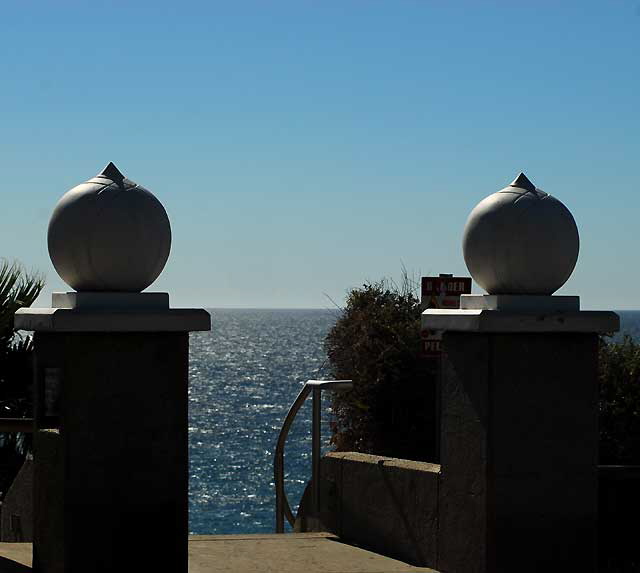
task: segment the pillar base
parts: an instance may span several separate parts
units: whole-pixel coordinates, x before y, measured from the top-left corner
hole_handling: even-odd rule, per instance
[[[34,571],[41,573],[83,573],[161,571],[188,573],[188,359],[189,331],[210,329],[210,314],[202,309],[169,309],[166,293],[57,293],[53,299],[58,308],[20,310],[15,317],[16,328],[34,331],[36,385],[34,457]],[[134,549],[141,544],[155,549],[142,554]]]
[[[535,311],[508,311],[483,308],[452,310],[426,310],[422,316],[423,329],[444,330],[442,346],[441,413],[441,480],[439,490],[439,530],[437,570],[492,573],[580,570],[593,573],[597,570],[598,333],[617,331],[620,319],[614,312],[549,310],[557,302],[547,300]],[[508,298],[476,299],[477,306],[514,302]],[[558,303],[571,306],[571,300]]]

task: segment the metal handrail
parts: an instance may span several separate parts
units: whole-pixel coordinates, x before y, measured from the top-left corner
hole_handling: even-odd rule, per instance
[[[292,527],[296,521],[289,504],[284,487],[284,451],[287,435],[297,413],[309,394],[313,391],[312,434],[312,511],[317,514],[319,507],[319,493],[320,485],[319,481],[321,413],[321,391],[324,389],[336,391],[344,391],[352,389],[353,385],[352,380],[336,380],[328,381],[308,380],[303,387],[285,417],[277,442],[274,460],[274,478],[276,493],[276,533],[284,533],[284,517]]]

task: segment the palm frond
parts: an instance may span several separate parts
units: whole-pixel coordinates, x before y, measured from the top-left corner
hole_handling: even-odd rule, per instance
[[[32,413],[30,385],[32,380],[32,364],[33,340],[31,336],[14,331],[14,314],[19,308],[31,306],[44,287],[44,278],[40,273],[28,272],[19,263],[0,259],[0,415],[7,417],[26,417]],[[4,458],[8,455],[6,450],[13,450],[19,457],[19,462],[31,446],[31,437],[21,433],[0,433],[0,449]]]
[[[14,334],[13,323],[13,316],[19,308],[31,306],[44,287],[44,278],[40,273],[27,271],[17,262],[10,262],[5,259],[0,259],[0,348],[5,348],[12,342]]]

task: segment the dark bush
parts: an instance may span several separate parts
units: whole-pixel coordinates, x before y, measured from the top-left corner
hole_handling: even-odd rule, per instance
[[[420,302],[411,281],[405,276],[400,287],[384,280],[353,289],[349,294],[341,316],[329,333],[325,342],[332,374],[336,379],[354,379],[354,391],[333,395],[332,406],[335,419],[332,438],[336,451],[355,451],[416,460],[437,461],[436,393],[437,363],[420,356]],[[640,345],[627,336],[619,343],[602,338],[600,348],[600,464],[640,464]]]
[[[602,339],[600,347],[600,393],[599,410],[600,432],[600,464],[613,464],[640,465],[640,345],[627,335],[621,342],[614,342]]]
[[[349,293],[343,313],[326,337],[326,348],[333,376],[338,379],[353,379],[355,388],[347,393],[335,393],[332,399],[332,407],[335,418],[332,441],[337,451],[355,451],[423,461],[434,461],[436,428],[435,395],[435,371],[433,362],[421,357],[420,324],[420,302],[411,281],[405,276],[400,287],[385,280],[374,283],[367,283]]]

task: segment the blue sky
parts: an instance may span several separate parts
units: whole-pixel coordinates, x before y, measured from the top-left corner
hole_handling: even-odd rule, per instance
[[[444,272],[467,275],[460,244],[466,216],[479,200],[509,183],[521,169],[540,187],[563,201],[573,213],[581,234],[581,253],[574,275],[560,293],[581,295],[583,308],[640,308],[640,192],[640,2],[628,0],[593,2],[500,1],[448,2],[388,0],[182,2],[4,1],[0,5],[0,256],[14,258],[47,274],[46,305],[51,290],[66,290],[48,260],[45,229],[54,204],[67,189],[97,173],[111,160],[129,177],[151,190],[163,202],[171,220],[174,239],[169,263],[151,290],[168,290],[177,306],[329,307],[328,296],[340,303],[349,288],[385,276],[398,278],[402,265],[417,275]]]

